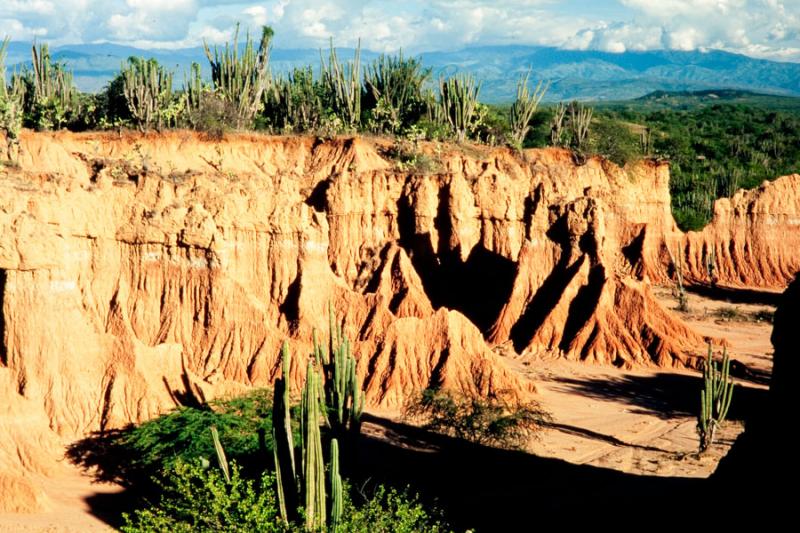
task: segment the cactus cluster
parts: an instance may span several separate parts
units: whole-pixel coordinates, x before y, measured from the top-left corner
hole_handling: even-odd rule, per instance
[[[340,326],[335,328],[332,317],[328,351],[314,338],[314,353],[308,364],[301,398],[299,422],[300,443],[296,448],[292,434],[289,388],[291,356],[286,342],[282,348],[282,376],[275,381],[273,412],[273,434],[280,514],[287,522],[296,521],[298,505],[303,504],[306,529],[317,530],[330,526],[335,527],[343,513],[344,489],[340,471],[339,445],[348,433],[359,432],[364,393],[359,389],[355,367],[355,360],[350,354],[349,341],[343,337]],[[329,450],[327,465],[324,456],[325,441]]]
[[[265,115],[274,117],[273,125],[281,132],[301,132],[314,130],[320,125],[323,113],[318,81],[314,79],[313,71],[311,67],[306,68],[296,68],[286,76],[277,77],[273,82],[269,90],[264,93],[265,107]]]
[[[713,350],[709,343],[704,369],[704,386],[701,392],[701,405],[697,427],[700,439],[700,451],[704,452],[710,447],[714,440],[715,432],[725,420],[730,406],[734,387],[734,383],[730,375],[730,360],[726,349],[723,349],[723,357],[719,367],[713,359]]]
[[[479,103],[478,98],[481,84],[475,80],[474,76],[463,74],[448,78],[440,78],[439,83],[438,108],[435,115],[440,122],[448,126],[459,142],[464,142],[474,125]]]
[[[322,369],[325,379],[324,400],[328,410],[328,418],[329,424],[335,436],[344,436],[347,432],[356,433],[360,432],[361,416],[363,410],[364,398],[358,384],[355,358],[352,356],[350,342],[342,333],[341,326],[334,324],[332,310],[329,309],[330,317],[329,351],[325,350],[314,333],[314,360]]]
[[[29,81],[33,88],[32,99],[30,105],[36,127],[40,129],[60,129],[69,119],[79,111],[78,93],[73,84],[73,75],[62,64],[52,61],[47,43],[38,47],[34,44],[32,48],[32,71],[26,73]]]
[[[431,70],[423,67],[420,60],[412,58],[404,58],[402,51],[396,56],[381,55],[366,68],[364,79],[365,100],[368,100],[371,108],[372,130],[398,133],[424,112],[423,87],[430,76]]]
[[[122,73],[124,81],[123,88],[124,95],[131,115],[141,130],[149,129],[153,126],[160,130],[166,117],[164,111],[168,109],[172,98],[172,85],[173,75],[155,61],[136,58],[130,58],[127,65],[122,67]]]
[[[248,33],[244,49],[240,55],[238,44],[238,36],[239,28],[237,24],[232,44],[226,44],[222,51],[214,47],[213,54],[207,43],[204,43],[204,50],[211,67],[211,74],[214,90],[222,99],[235,107],[237,118],[236,128],[249,127],[262,106],[262,96],[270,82],[269,59],[270,43],[273,36],[273,29],[264,25],[257,49]]]
[[[568,107],[569,115],[568,125],[571,133],[572,145],[575,149],[579,151],[583,150],[588,139],[588,135],[593,113],[593,109],[582,105],[576,102],[572,102]]]
[[[343,120],[346,127],[355,128],[361,124],[361,101],[362,89],[360,51],[360,41],[355,51],[353,60],[346,63],[340,63],[331,39],[328,61],[326,61],[320,52],[321,71],[322,83],[326,92],[331,98],[331,107],[334,113]]]

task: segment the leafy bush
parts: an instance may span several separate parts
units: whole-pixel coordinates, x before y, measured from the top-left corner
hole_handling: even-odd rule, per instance
[[[231,130],[239,121],[237,108],[235,104],[215,93],[208,93],[203,95],[202,104],[196,108],[187,110],[189,121],[197,131],[204,133],[211,139],[216,140],[220,140],[224,137],[225,133]]]
[[[228,456],[243,465],[269,466],[272,446],[271,434],[272,420],[271,392],[267,390],[256,390],[245,396],[224,400],[216,400],[199,407],[182,407],[136,426],[106,432],[78,441],[69,447],[67,455],[72,461],[88,469],[94,469],[99,480],[119,483],[129,487],[145,487],[150,485],[152,477],[167,471],[179,462],[185,463],[200,459],[212,461],[215,456],[214,446],[209,427],[216,426],[225,445]]]
[[[161,489],[160,502],[152,507],[138,510],[132,515],[124,514],[125,525],[120,529],[126,533],[169,531],[173,533],[237,531],[244,532],[279,532],[292,530],[279,519],[274,488],[275,480],[273,475],[265,474],[257,481],[243,478],[239,466],[232,462],[230,470],[230,483],[226,482],[219,470],[193,462],[188,463],[180,461],[171,466],[165,481],[157,481]]]
[[[416,497],[409,496],[407,492],[399,492],[395,489],[387,489],[380,485],[372,498],[367,500],[362,506],[358,507],[349,502],[345,509],[345,515],[341,524],[337,529],[337,533],[361,533],[367,531],[374,533],[415,533],[419,532],[434,533],[446,531],[446,526],[430,515]]]
[[[421,422],[424,428],[481,444],[513,449],[524,447],[527,441],[550,420],[550,416],[538,403],[531,401],[525,403],[516,401],[506,402],[496,399],[487,399],[461,396],[438,389],[426,389],[420,396],[405,406],[404,413],[405,417],[414,422]]]
[[[125,523],[121,530],[125,533],[141,533],[157,531],[209,533],[225,531],[240,532],[305,532],[303,526],[285,523],[279,516],[275,475],[266,473],[256,480],[246,478],[238,465],[232,462],[230,466],[230,482],[227,482],[219,470],[199,463],[179,461],[170,467],[166,477],[158,482],[160,489],[160,502],[123,516]],[[374,533],[435,533],[447,531],[445,526],[429,514],[417,499],[395,490],[379,486],[373,496],[357,507],[347,495],[344,504],[344,515],[336,528],[331,530],[340,533],[361,533],[367,531]]]

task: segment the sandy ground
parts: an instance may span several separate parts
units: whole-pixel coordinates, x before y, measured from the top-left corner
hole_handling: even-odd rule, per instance
[[[536,380],[541,404],[552,414],[552,423],[528,448],[539,456],[557,458],[577,464],[589,464],[634,474],[689,477],[708,477],[743,429],[743,424],[735,419],[727,423],[711,451],[699,458],[696,453],[698,442],[694,412],[699,402],[700,376],[697,372],[651,369],[626,370],[561,361],[543,361],[526,364],[512,362],[519,370]],[[701,334],[727,339],[732,358],[745,364],[763,379],[740,383],[732,403],[746,404],[749,398],[765,389],[772,362],[771,323],[752,318],[757,311],[774,311],[769,305],[733,304],[690,295],[690,311],[682,317]],[[93,532],[111,530],[104,522],[90,513],[89,500],[120,491],[114,486],[93,484],[91,478],[79,472],[77,468],[65,465],[61,476],[48,480],[46,491],[53,503],[51,512],[34,515],[0,515],[0,532]],[[655,292],[663,305],[671,309],[677,306],[669,288],[656,288]],[[734,319],[719,318],[716,313],[720,309],[737,309]]]
[[[43,484],[52,508],[47,512],[35,514],[0,514],[0,532],[8,532],[31,533],[35,532],[60,533],[92,533],[114,531],[104,521],[92,514],[88,499],[112,495],[122,491],[117,485],[93,483],[91,478],[83,474],[78,468],[67,463],[59,470],[59,474],[45,480]]]
[[[543,406],[551,412],[554,422],[530,448],[537,455],[557,458],[580,464],[590,464],[636,474],[690,477],[708,477],[744,428],[742,421],[732,419],[722,429],[713,448],[701,457],[696,455],[698,443],[695,412],[699,404],[700,373],[680,370],[626,370],[560,361],[545,361],[528,365],[527,374],[535,379]],[[772,366],[771,323],[754,319],[758,312],[772,313],[775,309],[767,305],[730,303],[689,294],[689,313],[681,313],[683,319],[702,335],[726,339],[732,360],[746,364],[756,377],[755,381],[738,380],[732,407],[740,407],[766,388]],[[669,288],[655,288],[656,295],[664,307],[673,309],[678,305]],[[718,317],[717,312],[722,309],[736,311],[733,319]]]

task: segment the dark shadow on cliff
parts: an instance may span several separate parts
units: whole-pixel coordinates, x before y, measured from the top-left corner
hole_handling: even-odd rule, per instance
[[[449,185],[440,188],[438,212],[433,222],[438,234],[438,249],[433,248],[431,233],[416,233],[416,216],[407,198],[403,197],[398,204],[398,224],[400,235],[399,244],[405,249],[422,281],[424,289],[434,308],[444,307],[456,310],[464,314],[485,334],[492,325],[510,296],[516,274],[516,262],[490,251],[479,244],[472,249],[466,260],[462,260],[460,247],[449,248],[453,231],[449,216]]]
[[[685,416],[696,416],[700,403],[700,392],[702,388],[702,375],[673,374],[664,372],[653,375],[642,376],[630,375],[613,379],[597,378],[578,378],[560,377],[555,380],[572,393],[594,399],[612,401],[624,401],[632,406],[631,412],[651,415],[666,419]],[[737,383],[728,416],[728,420],[743,420],[752,414],[763,409],[767,395],[766,390],[749,386],[745,383]]]

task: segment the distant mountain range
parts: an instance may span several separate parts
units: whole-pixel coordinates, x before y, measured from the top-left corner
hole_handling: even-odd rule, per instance
[[[549,47],[511,45],[468,48],[452,52],[432,52],[419,54],[424,64],[432,68],[435,76],[463,71],[474,73],[482,82],[481,99],[488,102],[500,102],[513,100],[517,78],[532,68],[532,78],[551,81],[547,100],[619,100],[636,98],[657,91],[698,91],[710,89],[738,89],[778,95],[800,96],[800,63],[785,63],[759,59],[721,51],[658,51],[611,53],[596,51],[565,50]],[[75,73],[76,82],[83,91],[98,91],[119,70],[121,63],[131,56],[154,58],[175,71],[177,82],[181,80],[193,61],[199,63],[209,72],[207,61],[201,47],[171,50],[145,50],[114,44],[82,44],[55,47],[50,50],[54,57],[65,62]],[[296,66],[319,65],[319,49],[274,49],[270,58],[274,72],[285,72]],[[12,42],[8,48],[7,69],[19,68],[30,61],[30,43]],[[362,50],[362,61],[370,61],[379,55],[375,52]],[[338,54],[341,59],[352,57],[353,49],[341,49]]]

